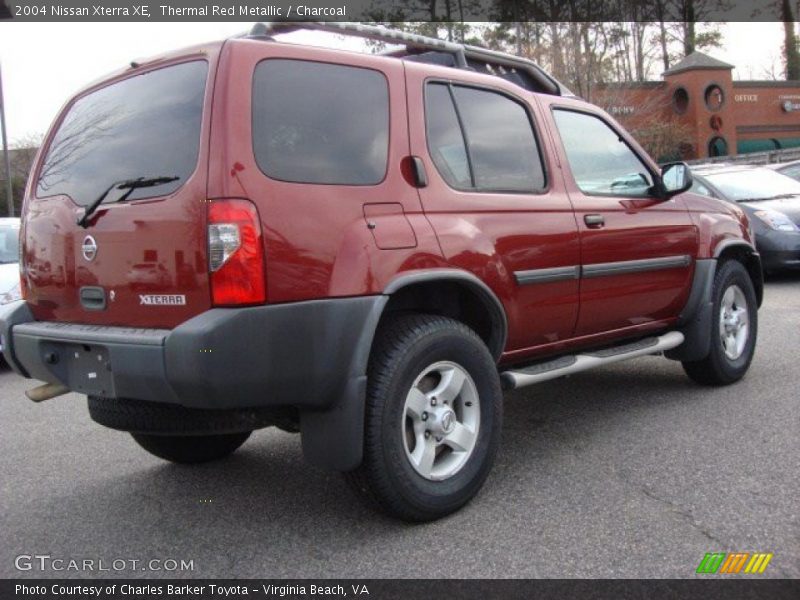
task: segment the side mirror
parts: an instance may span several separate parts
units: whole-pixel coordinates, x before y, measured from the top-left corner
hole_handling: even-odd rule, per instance
[[[692,186],[693,180],[689,167],[683,162],[676,162],[663,165],[661,173],[661,180],[654,185],[656,194],[661,199],[666,200],[678,194],[685,192]]]

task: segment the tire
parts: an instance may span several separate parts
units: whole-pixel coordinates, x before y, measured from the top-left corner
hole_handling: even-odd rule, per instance
[[[87,402],[90,416],[95,422],[110,428],[131,433],[154,434],[165,436],[210,435],[246,432],[275,424],[275,412],[257,409],[233,409],[227,410],[190,408],[170,403],[145,401],[127,398],[105,398],[89,396]]]
[[[476,495],[488,475],[499,445],[502,421],[502,394],[497,367],[485,344],[470,328],[450,318],[430,315],[407,315],[394,318],[381,327],[370,359],[367,391],[363,462],[357,469],[345,474],[345,478],[361,497],[393,517],[406,521],[421,522],[435,520],[459,509]]]
[[[728,385],[741,379],[749,369],[755,350],[758,326],[757,300],[752,282],[746,268],[739,261],[729,260],[720,265],[714,279],[712,295],[713,303],[710,335],[711,339],[709,354],[699,361],[686,361],[682,363],[684,370],[690,378],[699,384],[713,386]],[[746,327],[744,342],[739,337],[742,325]]]
[[[165,460],[177,463],[188,464],[202,463],[220,459],[230,455],[242,445],[250,436],[251,432],[228,434],[183,436],[130,433],[134,440],[143,448],[150,453]]]

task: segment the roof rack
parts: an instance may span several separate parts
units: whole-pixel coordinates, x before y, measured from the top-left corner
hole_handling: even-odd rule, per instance
[[[386,54],[390,56],[417,58],[422,61],[424,52],[442,53],[452,56],[454,68],[477,71],[498,76],[530,90],[554,95],[569,96],[573,95],[567,88],[531,60],[500,52],[469,45],[446,41],[390,29],[382,26],[365,25],[356,23],[299,21],[275,21],[264,23],[255,23],[247,37],[251,38],[270,39],[272,35],[301,30],[315,30],[363,38],[390,44],[406,45],[406,54],[401,56],[394,52]]]

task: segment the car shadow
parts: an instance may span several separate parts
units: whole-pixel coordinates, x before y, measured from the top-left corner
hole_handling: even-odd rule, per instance
[[[326,472],[304,463],[298,436],[272,430],[258,431],[237,453],[224,460],[197,466],[172,465],[146,455],[128,437],[115,439],[122,457],[88,456],[91,471],[105,474],[76,484],[65,497],[39,499],[48,514],[69,514],[69,524],[93,523],[93,528],[113,528],[121,540],[127,536],[150,540],[155,546],[168,549],[174,541],[197,548],[201,554],[216,547],[210,540],[236,540],[236,556],[262,556],[266,536],[279,535],[307,545],[309,560],[323,561],[350,545],[355,552],[364,536],[384,535],[402,537],[422,529],[386,518],[359,502],[338,474]],[[666,404],[697,401],[703,390],[692,385],[675,362],[653,369],[656,360],[641,361],[641,369],[624,371],[624,387],[620,387],[619,366],[541,384],[506,395],[503,438],[498,465],[485,493],[463,511],[423,528],[425,537],[444,531],[448,522],[474,518],[481,504],[508,495],[520,476],[530,469],[532,459],[546,468],[550,458],[569,448],[591,445],[592,431],[601,430],[605,419],[616,419],[626,411],[656,411]],[[332,547],[310,541],[328,538]],[[100,429],[99,435],[122,435]],[[698,391],[687,396],[687,387]]]
[[[765,273],[764,278],[767,285],[783,286],[796,284],[796,283],[800,282],[800,271],[793,271],[785,271],[769,273]]]

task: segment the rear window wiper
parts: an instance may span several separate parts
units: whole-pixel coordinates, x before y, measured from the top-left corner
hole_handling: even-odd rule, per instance
[[[96,210],[105,200],[110,192],[115,189],[123,190],[127,190],[116,202],[125,202],[135,190],[141,188],[158,186],[178,180],[178,176],[161,176],[148,178],[140,177],[135,179],[119,181],[112,184],[96,199],[86,207],[82,216],[78,218],[77,225],[87,229],[89,219]]]

